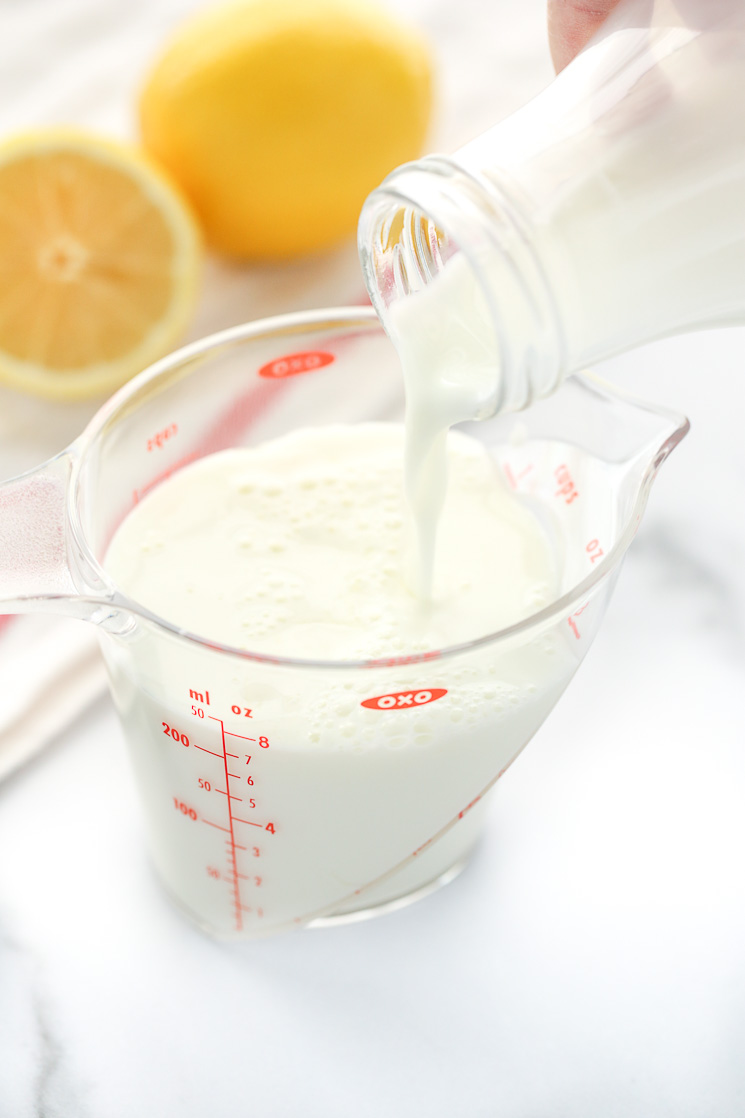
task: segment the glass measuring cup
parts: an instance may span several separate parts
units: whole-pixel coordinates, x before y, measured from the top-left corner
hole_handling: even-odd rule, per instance
[[[226,447],[255,444],[299,426],[400,417],[403,403],[397,359],[372,310],[342,309],[286,316],[235,328],[188,346],[142,373],[105,404],[78,440],[56,458],[0,487],[0,609],[6,612],[52,609],[96,624],[139,787],[154,865],[168,892],[191,918],[213,935],[248,937],[332,919],[351,918],[412,899],[457,873],[478,835],[484,795],[537,730],[567,685],[595,635],[626,550],[636,530],[656,471],[687,429],[686,419],[630,400],[589,377],[576,377],[525,414],[472,425],[517,493],[542,518],[554,546],[560,586],[558,599],[519,624],[451,649],[361,662],[303,661],[230,648],[159,619],[116,588],[102,562],[117,525],[146,493],[185,464]]]

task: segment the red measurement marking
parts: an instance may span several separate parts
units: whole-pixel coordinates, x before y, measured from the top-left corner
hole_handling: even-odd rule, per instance
[[[479,802],[482,797],[481,794],[474,799],[457,815],[460,820],[475,804]]]
[[[333,354],[321,351],[302,352],[284,356],[266,364],[259,369],[258,376],[270,379],[282,379],[312,371],[330,365],[335,359]]]
[[[163,728],[163,733],[167,736],[187,747],[191,744],[188,736],[163,721],[161,724]]]
[[[185,816],[195,821],[198,819],[196,810],[182,801],[180,801],[177,797],[173,797],[175,807]]]
[[[234,800],[241,800],[241,798],[217,788],[216,787],[215,791],[221,794],[227,795],[229,799]]]
[[[581,615],[587,607],[589,603],[587,602],[571,615],[567,619],[568,624],[572,630],[576,638],[580,639],[581,635],[574,619]]]
[[[228,773],[228,776],[232,778],[241,779],[241,778],[238,774],[234,774]]]
[[[193,743],[195,748],[199,749],[212,755],[218,757],[222,757],[222,754],[209,750],[204,747],[199,746]]]
[[[441,654],[437,649],[429,652],[393,657],[374,659],[365,662],[369,665],[379,667],[383,666],[388,667],[431,661],[439,658]]]
[[[261,828],[262,824],[247,820],[238,818],[233,816],[234,822],[243,823],[257,827]]]
[[[554,495],[557,497],[562,497],[567,505],[570,504],[580,496],[566,464],[561,464],[555,468],[554,473],[559,486]]]
[[[369,709],[380,710],[389,710],[409,708],[416,706],[422,706],[439,699],[448,693],[446,688],[431,688],[405,692],[399,692],[375,697],[362,701],[361,705]]]
[[[533,463],[527,464],[517,475],[508,461],[501,464],[504,476],[511,488],[518,489],[518,483],[534,469]]]
[[[178,432],[178,428],[176,423],[172,423],[167,427],[160,431],[154,436],[147,440],[147,451],[150,452],[161,447],[170,439],[174,437]]]
[[[594,563],[604,555],[604,552],[597,539],[592,539],[586,546],[586,551],[589,555],[591,562]]]
[[[222,831],[229,833],[228,829],[205,819],[201,819],[204,823]]]
[[[168,478],[173,474],[201,456],[198,452],[193,452],[184,456],[171,466],[154,477],[140,489],[134,489],[132,492],[132,503],[137,504],[143,497],[160,483]]]
[[[236,916],[236,931],[242,931],[243,923],[241,912],[241,905],[240,888],[236,858],[236,848],[234,830],[234,819],[231,808],[231,801],[233,797],[226,793],[228,810],[229,836],[229,857],[233,887],[233,893]],[[211,719],[216,721],[220,724],[226,787],[228,787],[228,764],[225,739],[225,727],[221,719],[210,716]]]
[[[514,473],[509,463],[503,463],[503,471],[506,479],[511,488],[516,489],[517,484]]]
[[[228,757],[232,757],[237,759],[240,756],[229,752],[226,754]]]

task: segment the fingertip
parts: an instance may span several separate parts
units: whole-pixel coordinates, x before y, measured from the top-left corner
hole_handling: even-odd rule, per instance
[[[583,0],[548,0],[547,16],[549,45],[552,60],[557,73],[561,71],[585,46],[620,0],[592,0],[591,4]]]

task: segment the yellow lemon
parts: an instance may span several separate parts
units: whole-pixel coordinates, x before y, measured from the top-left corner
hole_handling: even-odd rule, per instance
[[[201,248],[197,226],[182,198],[158,170],[132,149],[81,133],[53,130],[19,137],[0,146],[0,381],[51,398],[79,398],[112,390],[168,350],[182,332],[195,301]]]
[[[363,199],[392,168],[421,153],[431,109],[431,69],[428,49],[421,36],[371,0],[241,0],[202,12],[181,29],[151,73],[139,103],[144,147],[168,169],[192,202],[213,245],[224,253],[251,258],[284,258],[330,247],[354,232]]]

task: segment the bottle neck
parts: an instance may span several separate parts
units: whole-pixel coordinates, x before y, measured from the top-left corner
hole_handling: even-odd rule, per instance
[[[431,156],[395,169],[367,200],[362,211],[359,228],[359,252],[368,293],[384,325],[395,343],[403,322],[407,329],[428,329],[441,314],[452,318],[458,325],[449,336],[453,345],[474,353],[494,370],[494,389],[478,418],[504,411],[516,411],[556,389],[568,370],[566,348],[560,314],[525,211],[500,183],[466,171],[453,157]],[[416,311],[402,316],[403,302],[426,291],[427,303],[420,299]]]
[[[395,170],[364,204],[360,225],[360,253],[370,296],[392,337],[398,317],[412,333],[416,314],[396,315],[396,307],[428,287],[441,289],[428,303],[443,318],[461,318],[453,333],[464,341],[470,361],[472,336],[486,344],[487,369],[495,369],[494,410],[517,409],[552,391],[566,374],[652,340],[684,332],[745,322],[745,113],[739,110],[745,96],[745,6],[741,0],[623,0],[590,43],[534,100],[450,157],[430,157]]]

